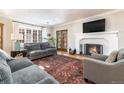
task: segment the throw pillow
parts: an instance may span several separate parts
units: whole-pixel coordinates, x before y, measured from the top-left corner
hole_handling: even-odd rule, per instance
[[[117,60],[119,60],[124,59],[124,48],[122,49],[120,49],[118,53]]]
[[[116,61],[118,53],[118,51],[114,50],[116,51],[112,51],[109,56],[105,61],[105,62],[112,63]]]
[[[6,52],[1,49],[0,50],[0,57],[5,60],[8,61],[13,59],[15,58],[10,57]]]

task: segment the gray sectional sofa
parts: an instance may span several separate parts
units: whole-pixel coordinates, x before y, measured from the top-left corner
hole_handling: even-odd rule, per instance
[[[0,50],[0,84],[58,84],[59,82],[53,77],[45,71],[41,69],[36,65],[32,63],[29,59],[25,58],[16,59],[9,57],[11,56],[6,56],[6,54],[3,54]]]
[[[24,47],[27,51],[27,56],[30,60],[34,60],[40,58],[52,55],[56,55],[57,53],[57,49],[56,48],[51,46],[48,42],[44,42],[40,43],[26,43],[25,42]]]

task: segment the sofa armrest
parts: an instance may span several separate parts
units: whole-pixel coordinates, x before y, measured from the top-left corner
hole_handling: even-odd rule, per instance
[[[14,72],[23,68],[27,67],[31,65],[33,65],[33,63],[27,58],[22,58],[18,59],[15,59],[7,62],[10,67],[12,72]]]
[[[13,80],[11,70],[7,63],[6,64],[5,60],[0,60],[1,61],[0,66],[0,84],[12,84],[13,82]]]
[[[99,54],[95,53],[92,53],[91,56],[92,58],[97,59],[103,61],[104,61],[109,57],[106,55]]]
[[[55,82],[55,84],[59,82],[53,78],[55,77],[53,77],[45,71],[41,69],[36,65],[31,65],[33,66],[30,66],[26,68],[19,70],[13,73],[12,72],[13,79],[15,84],[36,84],[34,83],[43,84],[54,84]]]
[[[24,48],[24,49],[27,53],[31,51],[32,50],[30,50],[26,48]]]
[[[51,48],[55,48],[56,50],[56,47],[52,46],[48,47]]]
[[[94,65],[95,64],[101,65],[104,66],[102,65],[107,66],[112,65],[112,63],[108,63],[104,61],[92,58],[84,58],[83,60],[83,64],[89,64],[90,63]]]

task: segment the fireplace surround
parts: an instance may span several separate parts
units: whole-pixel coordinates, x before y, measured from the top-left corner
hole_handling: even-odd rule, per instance
[[[118,50],[118,31],[105,31],[107,32],[93,33],[86,34],[80,35],[80,36],[76,38],[75,42],[77,42],[75,44],[77,52],[81,54],[87,54],[85,52],[85,48],[86,44],[95,44],[102,45],[100,49],[101,49],[103,50],[99,53],[103,54],[108,55],[112,52],[110,51],[117,50]]]

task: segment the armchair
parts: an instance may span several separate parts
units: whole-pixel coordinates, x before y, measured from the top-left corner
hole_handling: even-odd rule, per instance
[[[113,63],[109,63],[105,62],[105,59],[108,57],[104,55],[103,56],[98,54],[97,53],[97,58],[95,54],[93,54],[92,56],[91,54],[92,58],[85,58],[83,61],[83,78],[91,81],[95,83],[106,84],[122,83],[124,83],[124,72],[123,74],[124,68],[124,59],[118,60],[118,61]]]

